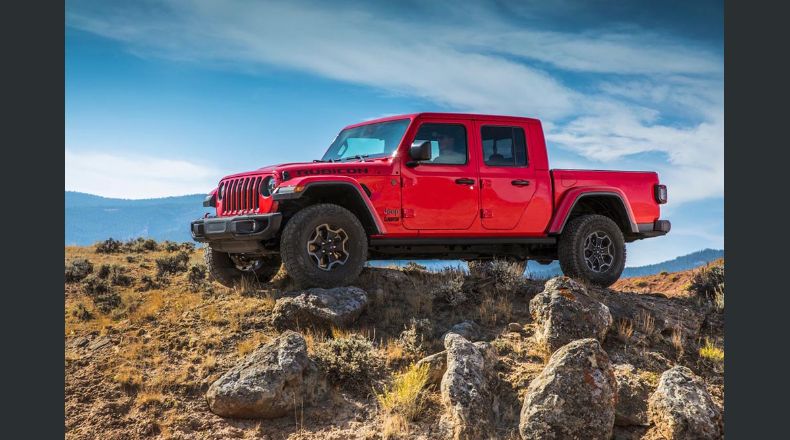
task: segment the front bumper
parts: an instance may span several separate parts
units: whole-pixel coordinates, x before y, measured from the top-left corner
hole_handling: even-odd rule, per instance
[[[208,217],[199,219],[192,222],[190,227],[192,236],[195,241],[211,244],[212,248],[220,251],[241,253],[248,252],[257,252],[263,250],[261,242],[275,237],[279,231],[282,220],[282,213],[271,213],[269,214],[245,215],[230,217]]]

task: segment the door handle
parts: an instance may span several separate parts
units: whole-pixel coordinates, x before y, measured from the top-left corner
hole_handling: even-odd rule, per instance
[[[518,179],[516,180],[512,180],[511,183],[512,185],[517,186],[526,186],[530,185],[530,181],[528,180],[522,180]]]
[[[475,180],[470,178],[459,178],[455,180],[456,185],[457,184],[468,185],[473,185],[475,182]]]

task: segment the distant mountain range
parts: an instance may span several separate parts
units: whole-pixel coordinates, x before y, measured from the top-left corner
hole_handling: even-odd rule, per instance
[[[65,191],[65,245],[90,245],[110,237],[121,240],[126,240],[138,237],[148,237],[158,240],[191,241],[189,226],[190,221],[201,217],[211,210],[201,207],[205,194],[199,194],[162,198],[135,200],[108,198],[79,192]],[[625,268],[623,277],[630,277],[654,274],[664,271],[671,272],[692,269],[724,256],[724,250],[705,249],[667,261],[645,266]],[[532,277],[548,278],[562,273],[557,261],[545,266],[529,261],[527,271]],[[464,267],[464,264],[456,260],[421,260],[417,262],[433,270],[456,265]],[[392,264],[405,264],[406,260],[394,262],[375,262],[376,266]]]
[[[202,217],[208,210],[201,205],[205,195],[201,194],[162,198],[135,200],[108,198],[84,193],[65,191],[65,245],[89,245],[110,237],[123,240],[139,237],[150,237],[158,240],[191,241],[189,221]]]

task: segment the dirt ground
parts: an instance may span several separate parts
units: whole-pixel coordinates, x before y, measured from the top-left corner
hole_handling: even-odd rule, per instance
[[[423,356],[441,351],[441,335],[454,324],[470,318],[482,326],[481,340],[490,341],[500,357],[496,372],[502,380],[498,395],[505,411],[495,433],[497,438],[516,438],[520,403],[530,381],[541,371],[548,355],[530,341],[535,329],[529,314],[529,300],[542,289],[543,281],[474,279],[455,273],[429,273],[418,268],[390,269],[365,268],[357,284],[370,295],[370,304],[353,328],[329,335],[303,330],[310,352],[325,340],[359,333],[370,339],[384,363],[384,374],[363,384],[338,383],[324,402],[317,406],[301,408],[291,416],[273,420],[225,419],[210,412],[203,396],[210,384],[256,347],[278,335],[268,319],[277,298],[292,287],[282,272],[269,284],[244,283],[231,290],[203,279],[202,250],[159,244],[97,254],[95,247],[65,247],[65,266],[84,258],[94,266],[88,278],[65,283],[65,426],[67,439],[175,438],[180,439],[261,438],[266,439],[373,439],[387,436],[420,439],[436,438],[441,407],[437,388],[429,388],[422,397],[424,409],[416,419],[398,427],[379,410],[375,395],[395,374]],[[640,347],[610,336],[603,347],[611,355],[625,360],[639,358],[649,348],[689,367],[705,378],[717,403],[723,408],[723,366],[701,360],[697,352],[674,352],[671,346]],[[665,294],[670,297],[689,295],[682,288],[692,276],[690,272],[619,281],[613,288],[626,295]],[[462,282],[466,300],[447,297],[452,282]],[[421,330],[418,343],[410,345],[401,332]],[[707,330],[723,342],[723,323]],[[645,430],[621,431],[625,438],[638,438]],[[658,366],[646,372],[657,378],[661,371]]]

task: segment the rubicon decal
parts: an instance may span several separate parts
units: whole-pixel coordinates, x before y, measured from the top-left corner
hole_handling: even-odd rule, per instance
[[[368,168],[357,168],[351,167],[349,168],[317,168],[311,169],[295,170],[294,172],[296,176],[321,175],[355,174],[353,175],[362,174],[369,174]]]

